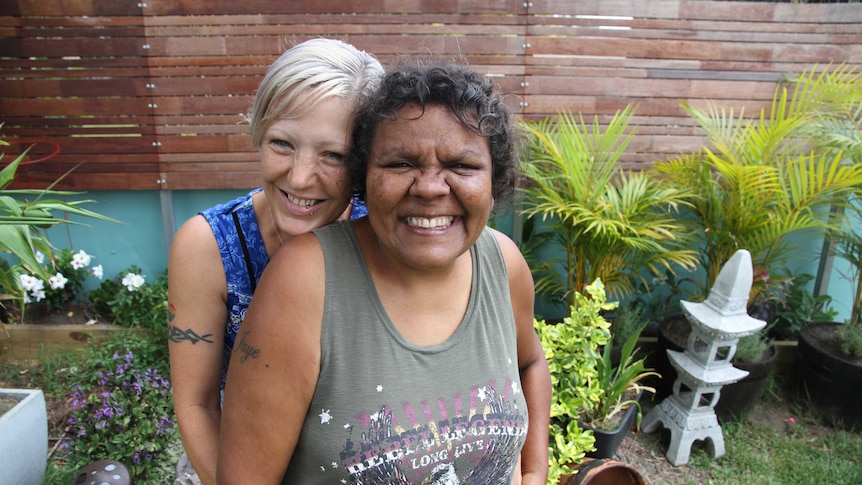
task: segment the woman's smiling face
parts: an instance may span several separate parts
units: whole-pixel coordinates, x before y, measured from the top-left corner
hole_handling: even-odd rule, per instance
[[[492,193],[492,164],[488,140],[465,127],[446,106],[430,103],[423,112],[419,106],[409,105],[401,109],[394,118],[381,121],[377,126],[370,147],[366,183],[366,201],[370,221],[382,250],[401,264],[420,269],[433,269],[446,267],[471,247],[487,224],[493,204]]]
[[[336,97],[325,100],[297,119],[278,119],[267,128],[261,148],[264,188],[272,211],[272,216],[282,234],[292,236],[304,233],[332,222],[344,212],[350,198],[349,172],[345,160],[350,144],[350,135],[354,117],[352,103]]]

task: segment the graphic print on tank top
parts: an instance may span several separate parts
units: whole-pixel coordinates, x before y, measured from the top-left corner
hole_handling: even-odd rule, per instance
[[[440,397],[436,402],[403,402],[395,406],[384,404],[374,412],[358,414],[351,423],[334,423],[329,410],[323,409],[319,414],[321,426],[343,426],[346,438],[344,446],[337,461],[321,465],[320,470],[324,474],[327,468],[348,470],[349,479],[341,483],[363,484],[508,484],[526,435],[526,425],[523,412],[519,412],[514,396],[522,392],[518,383],[508,380],[502,390],[498,391],[494,381],[467,390],[466,395],[458,394],[449,400]],[[376,392],[386,394],[382,386],[378,385]]]

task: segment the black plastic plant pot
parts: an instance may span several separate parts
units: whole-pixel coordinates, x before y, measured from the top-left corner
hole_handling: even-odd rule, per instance
[[[614,457],[618,448],[632,427],[634,423],[637,411],[637,406],[633,405],[626,410],[622,420],[617,428],[613,430],[606,430],[598,429],[582,424],[583,428],[593,430],[596,451],[586,453],[587,457],[599,459],[609,459]]]
[[[834,425],[849,429],[862,429],[862,406],[859,402],[859,391],[862,387],[862,365],[852,362],[833,352],[827,351],[818,336],[835,330],[840,324],[829,322],[812,322],[803,327],[800,332],[797,349],[798,386],[802,399],[808,399],[824,420]]]
[[[733,364],[736,368],[750,372],[748,376],[734,383],[722,387],[720,391],[720,398],[715,407],[715,412],[720,422],[735,420],[744,417],[755,405],[759,399],[774,365],[778,354],[776,346],[772,345],[768,348],[769,358],[756,362],[738,362]]]

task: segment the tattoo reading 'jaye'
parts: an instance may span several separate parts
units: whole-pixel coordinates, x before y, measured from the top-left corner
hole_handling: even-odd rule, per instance
[[[238,351],[243,354],[240,362],[244,364],[249,357],[256,358],[260,355],[260,349],[254,347],[250,345],[245,342],[245,338],[249,332],[247,331],[243,333],[243,334],[238,347]]]
[[[199,342],[214,343],[209,338],[212,334],[199,335],[191,329],[184,330],[172,325],[170,327],[169,337],[170,341],[178,343],[188,341],[194,344]]]

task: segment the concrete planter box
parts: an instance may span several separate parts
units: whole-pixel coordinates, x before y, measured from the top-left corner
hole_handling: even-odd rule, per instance
[[[2,460],[0,467],[0,484],[31,485],[42,485],[45,480],[48,446],[48,434],[46,404],[42,390],[14,389],[0,389],[0,398],[10,398],[18,400],[17,404],[4,414],[0,415],[0,456]]]

